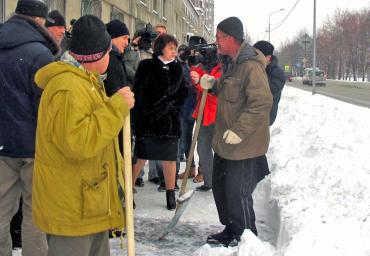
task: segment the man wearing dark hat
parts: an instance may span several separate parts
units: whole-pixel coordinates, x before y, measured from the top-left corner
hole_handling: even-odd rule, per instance
[[[65,35],[66,27],[66,22],[64,18],[60,12],[57,10],[53,10],[55,11],[52,11],[48,14],[47,19],[45,25],[48,30],[53,36],[58,43],[60,45]]]
[[[215,152],[213,174],[213,193],[220,221],[226,227],[222,232],[208,237],[207,242],[211,244],[234,245],[240,238],[245,229],[249,229],[257,236],[253,206],[252,193],[256,185],[255,162],[255,157],[265,154],[269,143],[269,114],[272,103],[272,96],[269,89],[267,77],[265,72],[266,62],[264,56],[244,41],[243,25],[237,17],[230,17],[217,24],[216,43],[220,54],[228,56],[228,62],[223,65],[223,76],[217,80],[208,75],[203,75],[200,80],[200,85],[205,89],[211,89],[218,97],[218,104],[216,122],[212,144]]]
[[[71,255],[109,255],[108,230],[124,227],[124,214],[118,192],[118,181],[123,186],[123,178],[121,170],[122,158],[118,148],[118,134],[122,127],[125,118],[134,104],[134,97],[129,87],[123,87],[109,97],[105,93],[101,76],[106,72],[109,62],[109,53],[111,49],[111,38],[106,30],[105,24],[94,15],[84,15],[74,25],[70,50],[63,55],[60,61],[47,65],[38,71],[35,78],[37,85],[44,90],[40,103],[37,125],[36,158],[33,185],[33,218],[37,226],[48,235],[48,256]]]
[[[252,46],[261,51],[265,56],[267,63],[266,71],[268,78],[270,90],[272,94],[273,98],[273,103],[272,108],[270,112],[270,127],[276,119],[278,110],[278,106],[281,96],[282,91],[285,84],[286,78],[283,70],[279,65],[277,57],[273,55],[274,47],[270,42],[266,41],[259,41]],[[261,156],[256,158],[257,174],[257,180],[258,182],[270,173],[266,155]]]
[[[128,45],[129,35],[129,31],[127,27],[124,23],[117,19],[115,19],[106,24],[107,30],[112,39],[112,50],[110,53],[110,59],[107,71],[107,76],[104,82],[105,87],[107,95],[110,96],[114,94],[117,90],[123,87],[128,85],[128,81],[127,76],[126,69],[125,65],[123,61],[122,55]]]
[[[36,71],[54,60],[54,55],[59,51],[56,43],[44,27],[45,20],[48,12],[47,7],[43,2],[34,0],[18,0],[14,15],[4,23],[0,30],[0,143],[0,170],[1,174],[0,185],[0,255],[11,255],[12,246],[9,231],[10,220],[17,211],[21,194],[23,199],[22,248],[23,255],[46,255],[47,248],[45,235],[33,225],[31,205],[32,199],[32,186],[33,166],[35,150],[35,137],[37,113],[42,90],[35,85],[34,78]]]

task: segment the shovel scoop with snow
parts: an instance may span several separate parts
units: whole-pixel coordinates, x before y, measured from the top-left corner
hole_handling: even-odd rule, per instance
[[[194,152],[202,120],[204,109],[205,104],[208,90],[203,90],[201,99],[200,106],[196,123],[195,129],[189,154],[186,164],[183,180],[181,186],[180,193],[177,202],[175,213],[171,221],[166,228],[159,238],[159,240],[164,239],[167,234],[173,230],[184,212],[186,208],[189,203],[194,191],[192,190],[186,192],[186,187],[188,178],[190,171],[192,161],[194,156]]]

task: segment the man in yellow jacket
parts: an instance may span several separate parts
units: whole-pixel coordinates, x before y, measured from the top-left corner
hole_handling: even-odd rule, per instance
[[[118,148],[117,137],[126,116],[134,104],[133,94],[127,86],[108,98],[105,93],[101,74],[105,74],[109,61],[109,53],[111,49],[111,39],[102,21],[90,14],[80,18],[75,24],[72,34],[71,49],[63,55],[61,61],[50,64],[39,70],[35,77],[36,84],[44,90],[39,107],[36,137],[36,150],[33,181],[33,218],[36,225],[47,234],[49,250],[47,255],[109,255],[108,229],[124,227],[124,215],[118,193],[118,184],[117,179],[122,160]]]

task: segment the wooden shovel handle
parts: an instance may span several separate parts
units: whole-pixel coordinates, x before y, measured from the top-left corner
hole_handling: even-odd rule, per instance
[[[135,256],[135,251],[134,228],[133,205],[133,190],[132,177],[132,173],[131,136],[131,129],[130,114],[128,114],[125,119],[124,124],[123,136],[124,166],[124,171],[125,193],[125,199],[126,205],[125,209],[126,227],[126,233],[128,245],[127,252],[127,256]]]
[[[194,152],[198,137],[200,128],[202,121],[204,110],[208,90],[203,90],[201,98],[199,110],[194,133],[192,140],[190,151],[187,159],[185,172],[184,173],[183,181],[182,182],[179,196],[181,197],[186,191],[186,187],[189,174],[194,155]]]

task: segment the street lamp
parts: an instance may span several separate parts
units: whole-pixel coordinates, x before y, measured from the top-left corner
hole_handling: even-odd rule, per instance
[[[278,10],[277,10],[269,13],[268,29],[268,40],[270,43],[270,37],[271,27],[270,18],[272,14],[277,13],[281,11],[282,11],[286,10],[283,8]]]

